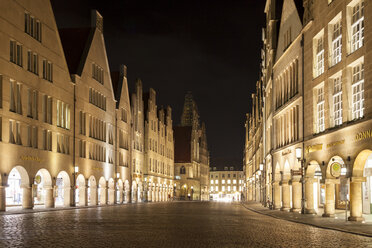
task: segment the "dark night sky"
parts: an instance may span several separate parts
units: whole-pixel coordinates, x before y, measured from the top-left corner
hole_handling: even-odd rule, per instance
[[[264,24],[264,0],[158,0],[105,0],[52,0],[58,27],[75,27],[90,26],[90,9],[96,9],[103,15],[105,40],[111,71],[117,70],[119,64],[128,65],[128,77],[130,90],[136,78],[142,78],[145,90],[152,86],[157,92],[158,106],[170,105],[173,109],[174,124],[179,124],[185,95],[187,91],[192,91],[200,112],[201,120],[206,123],[209,148],[211,152],[211,166],[220,165],[221,161],[232,161],[233,165],[241,166],[244,146],[244,125],[245,113],[249,111],[251,93],[255,90],[255,83],[258,78],[261,41],[261,29]]]

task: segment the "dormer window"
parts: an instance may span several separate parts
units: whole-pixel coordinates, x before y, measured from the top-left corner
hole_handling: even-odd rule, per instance
[[[42,26],[40,21],[34,17],[29,14],[30,13],[25,13],[25,33],[29,34],[32,37],[40,42],[41,42],[42,36]]]
[[[93,78],[97,81],[102,84],[104,83],[104,73],[103,69],[99,66],[93,63],[92,66],[92,78]]]

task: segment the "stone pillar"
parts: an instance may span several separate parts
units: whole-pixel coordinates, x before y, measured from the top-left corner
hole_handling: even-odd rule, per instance
[[[113,205],[115,200],[114,201],[115,197],[115,189],[113,188],[109,188],[108,193],[108,203],[109,205]]]
[[[5,211],[6,209],[6,193],[5,186],[0,185],[0,211]]]
[[[22,188],[23,192],[22,203],[22,208],[25,209],[32,209],[34,207],[33,200],[32,187],[24,186]]]
[[[90,186],[90,201],[89,206],[90,204],[92,206],[97,205],[97,196],[98,198],[97,187],[95,186]]]
[[[69,192],[69,196],[70,200],[69,202],[69,206],[73,207],[76,206],[76,199],[75,201],[76,197],[75,194],[77,193],[76,188],[77,187],[72,186],[69,188],[65,188],[66,191],[68,190]],[[68,205],[66,206],[67,202],[66,198],[65,200],[64,198],[65,207],[67,207],[68,207]],[[65,198],[66,196],[66,192],[65,193]]]
[[[351,221],[363,221],[364,219],[362,216],[363,211],[362,206],[362,182],[366,182],[366,178],[360,177],[352,177],[350,181],[350,216],[348,219]]]
[[[106,205],[107,203],[107,190],[106,186],[104,187],[101,186],[100,189],[100,197],[99,201],[100,205]]]
[[[314,196],[313,185],[316,180],[317,179],[311,178],[306,178],[305,181],[305,203],[306,201],[305,212],[307,214],[312,214],[316,213],[316,210],[314,208]]]
[[[146,198],[148,198],[148,202],[151,202],[152,200],[152,193],[150,189],[149,189],[147,193],[148,197]]]
[[[280,191],[280,187],[281,187],[279,183],[280,182],[274,182],[274,209],[280,209],[281,207],[281,199],[280,195],[281,195]]]
[[[334,217],[335,211],[335,183],[333,179],[326,179],[325,184],[326,184],[326,188],[325,193],[326,194],[325,198],[326,202],[324,206],[324,212],[322,216],[325,217]]]
[[[296,179],[292,179],[292,206],[291,211],[294,212],[300,212],[301,210],[302,191],[302,185],[300,181],[300,178],[294,178]]]
[[[79,201],[79,205],[82,206],[87,206],[88,194],[88,188],[87,186],[83,186],[82,188],[81,186],[81,189],[78,190],[82,192],[81,193]],[[78,187],[80,188],[80,186]]]
[[[45,204],[44,202],[45,208],[54,208],[55,205],[53,193],[53,188],[51,187],[46,187],[44,188],[45,194]]]
[[[288,181],[283,181],[281,182],[282,186],[282,199],[283,205],[281,209],[283,211],[285,211],[290,210],[291,206],[290,205],[290,186]]]

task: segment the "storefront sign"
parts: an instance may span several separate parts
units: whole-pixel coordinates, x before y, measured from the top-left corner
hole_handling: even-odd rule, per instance
[[[39,164],[42,160],[41,158],[32,156],[26,156],[22,155],[21,157],[20,155],[21,160],[26,161],[32,161],[39,162]]]
[[[301,176],[302,174],[302,170],[300,169],[298,170],[291,170],[292,177],[293,176]]]
[[[323,144],[314,144],[316,145],[311,145],[306,147],[306,149],[305,149],[307,153],[309,153],[317,151],[322,150],[322,148]]]
[[[337,162],[335,162],[331,164],[331,166],[330,171],[332,176],[337,178],[338,177],[341,175],[341,164]]]
[[[327,144],[327,148],[330,148],[334,146],[344,144],[345,142],[345,140],[340,140],[338,141],[337,141]]]
[[[372,138],[372,129],[370,130],[364,131],[356,134],[355,139],[357,141],[363,140],[366,139]]]
[[[286,155],[291,153],[291,150],[290,149],[286,149],[288,150],[284,150],[282,153],[282,156]]]

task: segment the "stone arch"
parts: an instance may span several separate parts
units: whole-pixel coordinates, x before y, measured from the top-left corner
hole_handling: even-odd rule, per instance
[[[34,199],[34,203],[38,204],[43,205],[47,208],[50,208],[54,207],[53,187],[52,182],[52,178],[49,172],[49,171],[44,168],[40,169],[39,169],[35,175],[34,182],[35,187],[36,185],[36,193],[37,194],[33,195]]]
[[[65,171],[60,171],[57,176],[56,181],[56,195],[55,204],[58,205],[66,207],[70,206],[71,202],[71,185],[70,178],[67,172]]]
[[[107,184],[105,179],[102,175],[99,180],[98,197],[98,204],[101,205],[105,205],[107,202]]]
[[[315,172],[319,170],[321,171],[320,165],[319,164],[316,160],[312,160],[308,165],[306,171],[306,177],[311,178],[313,178],[315,176]]]
[[[350,193],[351,213],[350,220],[360,221],[363,220],[362,214],[372,214],[372,150],[368,149],[365,149],[358,154],[354,162],[352,170],[352,176],[350,184],[350,188],[351,194]]]
[[[281,180],[280,165],[278,161],[276,164],[274,174],[275,172],[274,176],[274,180],[276,181],[280,181]]]
[[[358,154],[354,162],[352,170],[352,176],[355,177],[363,177],[364,168],[369,156],[372,154],[372,150],[368,149],[365,149]]]
[[[79,174],[77,178],[76,179],[76,184],[75,197],[75,201],[77,206],[86,206],[87,199],[86,198],[86,187],[85,176],[84,178],[83,174]]]
[[[7,178],[6,199],[6,206],[22,205],[23,208],[28,209],[33,207],[32,201],[32,197],[30,183],[30,179],[28,174],[25,168],[21,166],[14,166],[9,173]]]
[[[88,199],[88,205],[97,205],[97,183],[95,177],[92,175],[91,175],[88,180],[88,195],[87,193]]]
[[[289,164],[288,160],[285,160],[284,166],[283,169],[283,175],[287,175],[290,174],[291,168],[290,164]]]
[[[112,205],[113,204],[115,203],[115,182],[113,178],[110,178],[108,181],[108,204]]]

